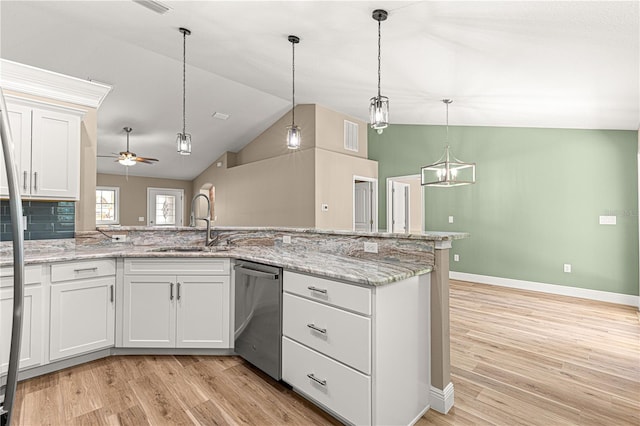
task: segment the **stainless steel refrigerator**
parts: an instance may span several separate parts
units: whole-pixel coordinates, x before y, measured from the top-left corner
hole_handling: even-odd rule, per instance
[[[19,190],[18,175],[15,160],[14,149],[9,122],[9,118],[2,87],[0,87],[0,136],[6,172],[7,176],[0,176],[1,180],[8,179],[10,214],[12,227],[13,247],[13,259],[14,277],[12,326],[10,352],[6,385],[4,387],[4,397],[0,406],[0,426],[7,426],[11,424],[13,408],[15,401],[19,363],[22,327],[24,279],[24,236],[22,218],[22,202]]]

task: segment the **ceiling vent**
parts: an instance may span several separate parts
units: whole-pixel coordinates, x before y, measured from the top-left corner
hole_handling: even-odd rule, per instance
[[[172,9],[167,6],[157,1],[153,0],[132,0],[136,3],[157,13],[162,15],[170,11]]]
[[[358,138],[358,124],[345,120],[344,120],[344,149],[352,151],[357,152],[359,151]]]

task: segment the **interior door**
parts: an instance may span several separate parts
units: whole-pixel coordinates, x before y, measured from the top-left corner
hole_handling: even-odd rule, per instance
[[[392,182],[392,233],[407,233],[409,229],[409,184],[397,182]]]
[[[373,227],[372,206],[371,204],[372,200],[372,182],[355,182],[354,193],[354,230],[361,231],[371,232]]]
[[[183,190],[177,189],[155,188],[148,188],[147,191],[148,226],[183,226]]]

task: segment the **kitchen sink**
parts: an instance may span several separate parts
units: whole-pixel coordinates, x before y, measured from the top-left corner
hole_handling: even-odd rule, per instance
[[[161,247],[152,249],[149,251],[156,252],[208,252],[212,250],[208,247],[202,246],[170,246],[168,247]]]

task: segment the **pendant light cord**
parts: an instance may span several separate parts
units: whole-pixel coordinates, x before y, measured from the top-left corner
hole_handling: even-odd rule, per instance
[[[185,30],[183,33],[183,106],[182,110],[183,116],[183,138],[185,138],[186,132],[186,37],[187,33]]]
[[[295,42],[292,42],[292,126],[295,126]]]
[[[381,21],[382,20],[378,19],[378,71],[378,99],[380,99],[381,95]]]
[[[449,145],[449,103],[447,102],[445,102],[446,106],[446,143],[448,147]]]

